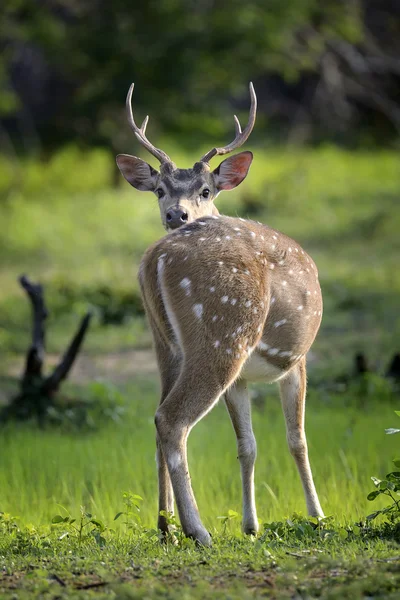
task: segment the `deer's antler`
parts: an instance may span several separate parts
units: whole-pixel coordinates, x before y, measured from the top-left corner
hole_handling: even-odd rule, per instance
[[[242,131],[239,120],[236,115],[234,115],[236,136],[234,140],[224,147],[214,148],[207,152],[199,161],[208,163],[210,159],[217,155],[224,155],[229,153],[244,144],[250,135],[253,129],[256,117],[257,104],[257,100],[253,84],[250,82],[249,86],[251,101],[249,120],[244,130]]]
[[[169,157],[166,153],[159,149],[154,146],[147,138],[145,134],[147,125],[148,124],[149,116],[146,116],[141,126],[142,127],[138,127],[135,122],[133,115],[132,106],[132,96],[134,88],[134,83],[132,83],[129,89],[126,100],[126,107],[127,111],[128,121],[135,135],[139,141],[153,156],[159,160],[161,164],[166,163],[173,163]]]

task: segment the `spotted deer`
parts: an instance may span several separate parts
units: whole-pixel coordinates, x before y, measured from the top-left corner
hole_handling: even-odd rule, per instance
[[[139,277],[144,306],[152,330],[161,380],[161,400],[155,417],[159,487],[159,507],[158,526],[166,535],[168,528],[167,513],[173,513],[175,499],[184,533],[204,546],[211,543],[210,535],[202,523],[191,484],[187,459],[187,439],[191,430],[223,396],[236,434],[242,481],[243,505],[243,531],[254,535],[258,529],[254,490],[254,468],[256,457],[256,442],[253,432],[247,383],[252,381],[279,382],[289,448],[300,474],[309,515],[323,516],[310,468],[304,424],[306,385],[306,355],[321,324],[322,300],[316,265],[299,244],[275,229],[257,222],[220,215],[214,203],[219,192],[236,188],[247,175],[253,156],[247,151],[229,157],[211,172],[209,162],[214,156],[230,153],[245,142],[253,129],[256,115],[256,95],[250,83],[251,106],[248,124],[243,131],[235,115],[236,137],[228,146],[211,149],[191,169],[178,169],[164,152],[151,144],[146,136],[147,116],[140,128],[135,124],[132,109],[133,83],[126,98],[129,123],[137,139],[160,163],[160,173],[138,157],[119,154],[117,163],[124,177],[135,189],[154,192],[158,198],[162,221],[168,234],[146,251],[140,265]]]

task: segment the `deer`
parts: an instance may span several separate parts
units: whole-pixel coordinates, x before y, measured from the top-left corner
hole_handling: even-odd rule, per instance
[[[224,397],[236,436],[242,483],[242,529],[245,534],[256,535],[259,527],[255,501],[254,477],[257,448],[252,423],[248,383],[258,381],[269,383],[278,382],[289,448],[297,467],[303,487],[308,514],[323,517],[310,465],[304,424],[306,388],[306,355],[316,337],[322,318],[322,297],[315,263],[297,242],[273,228],[254,221],[221,215],[214,203],[219,193],[235,188],[245,179],[253,159],[251,151],[243,151],[226,158],[212,171],[209,163],[213,157],[230,153],[243,145],[252,132],[256,116],[257,102],[254,86],[250,83],[251,106],[247,125],[244,129],[235,115],[235,139],[225,146],[211,149],[190,169],[178,169],[167,154],[153,145],[146,136],[147,116],[140,127],[135,123],[132,106],[133,83],[126,98],[128,121],[138,142],[161,163],[159,172],[139,157],[121,154],[115,158],[122,175],[137,190],[153,192],[158,199],[162,223],[167,233],[145,252],[139,267],[139,282],[146,315],[152,331],[161,383],[161,397],[155,417],[156,435],[156,457],[159,487],[158,508],[158,528],[166,538],[170,532],[168,515],[174,515],[174,498],[184,534],[204,546],[211,546],[212,538],[202,522],[191,483],[187,457],[187,439],[192,428]]]

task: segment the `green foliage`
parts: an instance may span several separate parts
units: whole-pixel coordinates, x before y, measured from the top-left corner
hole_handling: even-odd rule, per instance
[[[57,10],[45,3],[33,3],[28,0],[9,0],[4,8],[0,30],[0,42],[6,49],[0,63],[1,111],[3,115],[14,114],[22,101],[10,82],[13,63],[19,58],[17,49],[32,48],[33,60],[37,60],[47,76],[45,91],[52,82],[56,92],[47,106],[47,119],[36,119],[36,129],[47,146],[79,136],[80,141],[121,145],[124,138],[123,102],[132,74],[146,94],[139,92],[135,102],[163,120],[165,128],[175,129],[179,126],[198,131],[204,129],[204,117],[208,117],[209,129],[217,129],[221,111],[218,102],[208,102],[211,95],[226,99],[228,93],[242,89],[247,81],[272,72],[289,81],[296,81],[302,72],[317,72],[328,44],[339,39],[342,43],[357,44],[364,42],[363,12],[356,4],[334,0],[326,1],[323,5],[315,0],[264,3],[260,0],[246,2],[232,1],[228,10],[224,2],[202,3],[198,6],[184,0],[160,0],[143,5],[128,5],[122,0],[115,0],[112,6],[105,2],[85,2],[81,0],[66,4]],[[218,120],[209,117],[210,111],[218,115]]]
[[[337,524],[332,516],[326,517],[305,517],[295,512],[292,517],[282,521],[267,523],[263,526],[264,530],[257,542],[260,547],[265,547],[273,551],[280,547],[285,547],[301,546],[305,543],[318,543],[325,545],[332,540],[340,543],[346,540],[349,541],[361,535],[363,530],[359,523],[354,524],[344,527]]]
[[[104,523],[88,512],[81,505],[79,518],[73,518],[69,512],[63,507],[63,511],[68,514],[63,516],[59,514],[55,515],[51,520],[52,526],[59,526],[63,528],[63,532],[59,535],[58,539],[62,540],[73,535],[77,540],[80,547],[84,541],[90,539],[94,539],[97,544],[101,547],[105,545],[106,541],[103,535],[107,528]]]
[[[382,495],[390,498],[391,503],[382,509],[375,511],[367,516],[367,520],[370,521],[374,520],[377,516],[384,516],[391,526],[394,531],[400,530],[400,499],[396,497],[400,497],[400,471],[392,471],[386,475],[385,479],[381,480],[375,477],[371,477],[376,489],[368,494],[367,498],[370,502]],[[400,433],[400,429],[391,428],[385,430],[387,434],[393,434]],[[392,462],[394,463],[395,467],[400,468],[400,459],[394,459]],[[399,417],[400,415],[400,411],[394,411]]]
[[[125,505],[125,510],[119,512],[114,516],[114,522],[122,516],[126,517],[124,522],[125,526],[130,529],[134,529],[138,528],[141,524],[140,511],[140,505],[143,499],[140,495],[134,494],[131,492],[123,492],[123,501]]]
[[[236,511],[229,509],[226,515],[219,516],[218,519],[220,519],[223,527],[223,530],[224,534],[226,533],[228,524],[239,519],[240,519],[240,514]]]
[[[0,580],[0,593],[7,597],[9,592],[23,599],[49,597],[87,599],[94,596],[102,600],[114,595],[119,598],[148,598],[176,600],[229,597],[235,600],[262,598],[292,598],[295,589],[305,597],[330,597],[361,600],[368,594],[374,597],[396,598],[400,577],[396,566],[398,547],[383,542],[378,536],[370,536],[357,525],[343,527],[339,521],[332,518],[325,520],[306,519],[296,514],[283,521],[268,524],[258,539],[234,533],[214,532],[212,548],[198,548],[190,539],[179,543],[159,543],[158,537],[141,525],[122,534],[105,526],[83,509],[76,520],[63,509],[63,513],[55,516],[52,524],[41,527],[17,525],[4,530],[0,516],[0,550],[2,558],[2,576]],[[15,518],[7,516],[8,521],[16,523]]]

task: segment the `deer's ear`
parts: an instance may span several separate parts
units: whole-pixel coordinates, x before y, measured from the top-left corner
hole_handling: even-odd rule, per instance
[[[146,162],[134,156],[121,154],[116,157],[117,164],[125,179],[135,188],[142,191],[154,191],[157,183],[158,172]]]
[[[253,159],[253,154],[249,151],[245,151],[224,160],[213,172],[214,178],[218,191],[226,190],[230,190],[238,186],[244,179],[246,177]]]

